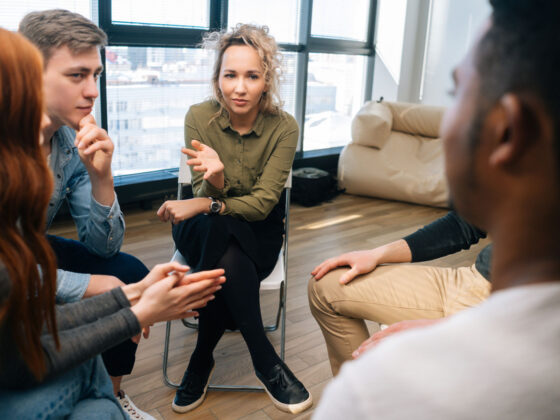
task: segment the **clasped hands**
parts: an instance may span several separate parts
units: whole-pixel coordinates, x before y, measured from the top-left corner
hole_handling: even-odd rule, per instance
[[[225,185],[224,170],[224,166],[215,150],[197,140],[192,140],[191,144],[195,150],[183,147],[181,151],[190,158],[187,163],[194,171],[204,173],[203,178],[213,185],[216,189],[223,189]],[[170,221],[175,224],[193,217],[199,214],[207,212],[209,208],[209,200],[206,198],[195,198],[186,200],[168,200],[158,209],[157,214],[161,221],[166,222]]]
[[[225,282],[224,269],[218,269],[187,274],[190,267],[174,262],[156,265],[144,279],[137,283],[121,287],[130,302],[132,311],[136,316],[146,335],[146,328],[157,322],[186,318],[199,315],[195,310],[204,307],[210,300],[214,299],[214,293],[221,289],[221,285]]]

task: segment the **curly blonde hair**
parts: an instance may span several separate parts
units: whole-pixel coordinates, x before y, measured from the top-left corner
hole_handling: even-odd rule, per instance
[[[212,77],[213,98],[222,106],[219,112],[227,111],[223,97],[219,87],[219,77],[224,53],[231,45],[245,45],[253,47],[257,52],[262,61],[262,65],[264,70],[265,88],[260,100],[259,111],[265,114],[278,114],[283,105],[279,95],[279,82],[281,75],[281,65],[282,57],[278,50],[277,42],[269,33],[268,26],[259,26],[248,24],[238,24],[229,31],[211,32],[203,38],[202,46],[206,49],[215,50],[217,54]]]

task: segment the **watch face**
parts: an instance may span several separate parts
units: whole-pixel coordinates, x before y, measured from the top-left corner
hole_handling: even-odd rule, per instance
[[[218,201],[212,201],[211,206],[210,204],[210,209],[212,213],[218,213],[221,209],[221,203]]]

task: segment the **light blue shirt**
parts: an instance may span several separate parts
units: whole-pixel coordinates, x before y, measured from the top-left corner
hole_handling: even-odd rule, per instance
[[[52,139],[50,166],[53,173],[54,187],[47,211],[47,230],[50,226],[63,201],[67,201],[70,213],[76,225],[79,239],[92,254],[107,258],[113,256],[119,251],[124,239],[125,222],[116,195],[112,206],[103,206],[95,200],[91,191],[91,183],[86,169],[80,159],[77,149],[74,145],[76,132],[66,125],[56,131]],[[90,274],[71,273],[58,270],[57,293],[57,300],[66,301],[78,300],[82,297],[90,278]],[[68,289],[69,284],[75,286],[72,290]]]

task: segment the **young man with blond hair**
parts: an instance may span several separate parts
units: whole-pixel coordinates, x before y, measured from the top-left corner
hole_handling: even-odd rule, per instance
[[[97,80],[103,69],[99,51],[107,42],[106,34],[92,22],[80,15],[66,10],[57,9],[28,13],[20,23],[19,31],[36,45],[44,55],[44,82],[46,109],[50,122],[44,129],[44,153],[48,158],[55,184],[47,214],[47,230],[63,202],[67,202],[70,213],[77,227],[79,241],[48,235],[49,240],[56,254],[58,262],[57,301],[68,302],[99,294],[120,285],[137,282],[147,275],[148,271],[144,264],[132,256],[119,251],[124,238],[125,223],[114,188],[111,166],[114,144],[106,131],[99,127],[91,113],[98,94]],[[103,353],[103,360],[113,383],[114,392],[125,409],[131,414],[152,418],[136,408],[120,388],[122,376],[131,373],[134,363],[138,339],[128,340]]]

